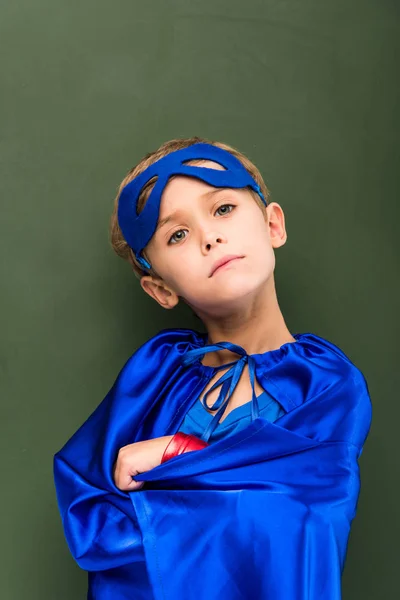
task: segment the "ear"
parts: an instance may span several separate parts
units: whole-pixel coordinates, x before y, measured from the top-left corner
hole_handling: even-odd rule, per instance
[[[170,288],[162,281],[164,280],[145,275],[140,280],[140,284],[144,291],[164,308],[167,309],[172,309],[179,303],[179,296]]]
[[[267,215],[269,232],[271,243],[273,248],[277,248],[284,245],[287,239],[287,235],[285,227],[285,219],[284,215],[283,210],[279,204],[275,202],[271,202],[267,207]]]

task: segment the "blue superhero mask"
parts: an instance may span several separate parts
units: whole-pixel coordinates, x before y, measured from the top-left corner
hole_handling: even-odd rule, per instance
[[[199,179],[214,187],[229,188],[242,188],[249,187],[258,193],[263,202],[267,207],[267,203],[258,185],[239,160],[227,151],[207,143],[197,143],[183,149],[175,151],[153,163],[124,187],[120,195],[118,210],[118,220],[120,228],[128,244],[132,249],[139,264],[146,269],[150,269],[152,265],[140,254],[149,242],[156,231],[162,194],[170,178],[176,175],[182,175]],[[138,215],[137,204],[142,188],[155,176],[158,178],[151,192],[143,210]],[[204,167],[186,165],[185,163],[194,159],[214,161],[225,168],[220,170]]]

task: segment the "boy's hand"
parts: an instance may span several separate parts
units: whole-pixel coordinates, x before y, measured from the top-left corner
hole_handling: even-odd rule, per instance
[[[141,489],[145,482],[137,482],[132,479],[136,475],[152,469],[161,464],[161,459],[166,448],[173,436],[165,436],[148,440],[138,442],[122,447],[119,451],[113,474],[115,484],[121,491],[135,491]]]

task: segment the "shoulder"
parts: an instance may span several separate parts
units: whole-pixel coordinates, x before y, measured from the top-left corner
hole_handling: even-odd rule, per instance
[[[319,384],[315,398],[326,395],[332,395],[335,399],[337,405],[342,404],[345,411],[348,415],[352,414],[369,429],[372,416],[372,405],[367,381],[362,371],[339,346],[324,338],[313,334],[307,334],[307,342],[303,349],[305,351],[304,356],[308,357],[315,370],[316,379]]]
[[[307,374],[308,392],[308,399],[317,399],[331,394],[336,396],[338,402],[344,402],[347,411],[353,411],[371,418],[372,409],[368,385],[366,378],[361,370],[340,347],[327,339],[311,333],[301,335],[301,343],[298,348],[303,368],[302,372]]]
[[[326,381],[336,384],[346,381],[350,384],[353,382],[363,382],[366,386],[366,380],[361,370],[345,352],[340,347],[329,340],[323,337],[313,333],[305,333],[300,335],[300,343],[298,348],[303,358],[315,367],[319,368],[325,375]]]
[[[296,350],[294,364],[296,373],[301,373],[301,385],[306,397],[305,410],[310,410],[315,417],[309,421],[317,426],[315,435],[320,439],[326,436],[325,441],[347,441],[360,448],[362,447],[370,429],[372,417],[372,407],[366,378],[360,369],[341,348],[332,342],[318,335],[309,333],[301,335],[301,343]]]
[[[162,350],[164,351],[174,349],[174,350],[183,352],[190,348],[198,347],[204,343],[206,335],[195,330],[187,328],[164,328],[151,337],[139,346],[132,355],[133,358],[138,352],[150,351],[157,351]]]
[[[121,370],[120,377],[134,368],[136,369],[141,365],[145,368],[151,365],[156,368],[164,364],[166,361],[170,363],[179,362],[181,357],[188,349],[197,348],[204,345],[206,335],[195,330],[187,328],[164,328],[141,344],[137,348],[126,361]]]

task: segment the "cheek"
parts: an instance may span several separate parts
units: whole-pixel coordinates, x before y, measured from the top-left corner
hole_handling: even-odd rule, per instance
[[[255,204],[251,209],[237,214],[239,218],[235,220],[235,230],[243,236],[258,236],[267,235],[268,229],[268,224],[260,210]]]
[[[264,255],[269,252],[272,248],[267,227],[264,221],[257,220],[255,223],[253,220],[242,224],[241,231],[242,231],[241,238],[245,248],[247,248],[253,255],[259,253]]]
[[[198,275],[200,271],[200,265],[197,269],[197,263],[190,260],[190,257],[186,256],[182,253],[181,256],[177,256],[172,260],[168,260],[168,266],[164,268],[166,275],[165,280],[177,290],[183,291],[188,288],[191,288],[198,279]]]
[[[258,221],[255,224],[253,220],[251,232],[243,241],[244,242],[242,247],[243,253],[249,257],[250,262],[255,268],[255,272],[264,273],[273,271],[275,266],[275,253],[270,240],[267,225],[263,222]]]

